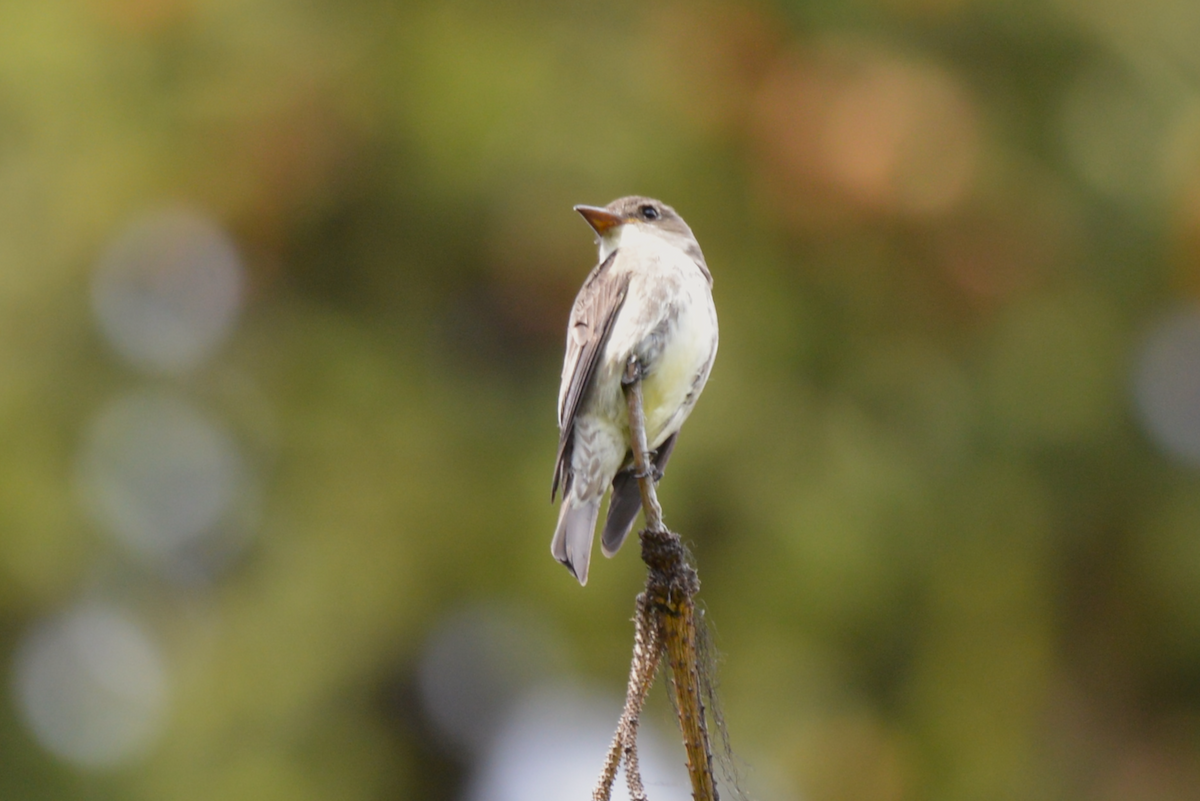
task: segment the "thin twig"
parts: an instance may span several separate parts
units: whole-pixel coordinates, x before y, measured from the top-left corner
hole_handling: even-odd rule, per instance
[[[627,399],[631,448],[642,501],[646,529],[655,532],[666,531],[662,518],[662,510],[657,499],[645,429],[645,422],[639,364],[636,357],[631,357],[626,368],[623,383]]]
[[[627,401],[631,448],[647,527],[641,532],[642,558],[649,568],[645,591],[638,596],[634,650],[626,701],[593,801],[609,801],[617,770],[624,759],[631,797],[636,801],[647,801],[638,763],[636,737],[640,714],[664,650],[667,656],[693,793],[693,801],[719,801],[713,774],[713,763],[702,698],[703,683],[698,663],[694,597],[700,586],[696,571],[687,561],[680,537],[663,526],[645,430],[640,367],[635,357],[629,359],[623,381]]]

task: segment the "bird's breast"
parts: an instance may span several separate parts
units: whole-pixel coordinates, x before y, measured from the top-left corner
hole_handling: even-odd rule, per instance
[[[656,447],[682,424],[706,380],[717,347],[717,322],[708,279],[689,255],[659,237],[644,235],[635,239],[625,235],[614,268],[630,271],[628,294],[605,350],[602,372],[614,378],[598,382],[606,387],[596,400],[626,422],[619,378],[630,355],[636,353],[643,366],[643,406],[646,416],[646,428],[651,447]]]

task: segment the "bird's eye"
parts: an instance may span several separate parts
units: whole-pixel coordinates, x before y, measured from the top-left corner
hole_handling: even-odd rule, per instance
[[[649,205],[645,205],[640,208],[641,216],[646,220],[655,220],[659,218],[660,214],[657,209]]]

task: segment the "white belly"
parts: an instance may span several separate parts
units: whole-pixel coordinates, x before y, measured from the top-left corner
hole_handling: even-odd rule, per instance
[[[715,315],[712,311],[711,297],[696,299],[680,312],[675,329],[643,383],[643,399],[646,416],[647,437],[652,448],[658,447],[667,437],[678,431],[691,410],[707,379],[717,345],[717,333]]]

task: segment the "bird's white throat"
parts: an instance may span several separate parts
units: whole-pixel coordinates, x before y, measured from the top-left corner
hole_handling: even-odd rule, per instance
[[[609,229],[599,237],[599,262],[603,263],[620,245],[621,240],[625,232],[632,227],[628,224],[621,224]]]
[[[599,262],[603,263],[614,251],[621,247],[629,248],[637,246],[639,242],[645,244],[648,240],[658,245],[669,244],[668,239],[652,226],[642,225],[635,222],[629,222],[611,228],[599,238]]]

